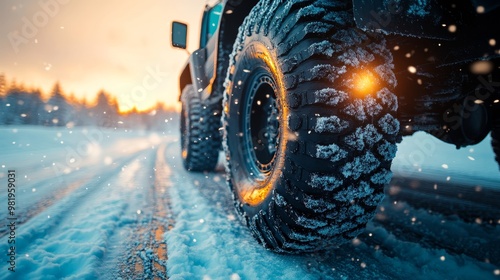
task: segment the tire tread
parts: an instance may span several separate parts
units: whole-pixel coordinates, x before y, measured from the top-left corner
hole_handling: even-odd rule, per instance
[[[283,1],[259,1],[241,27],[231,58],[230,65],[235,65],[238,53],[242,51],[245,38],[255,33],[261,33],[275,40],[277,59],[283,62],[280,66],[284,76],[284,84],[288,94],[286,102],[290,110],[288,125],[297,137],[287,143],[288,154],[277,187],[258,213],[245,219],[255,236],[265,247],[275,251],[291,253],[317,251],[339,246],[355,237],[369,220],[373,218],[378,204],[384,196],[384,186],[391,180],[390,164],[395,154],[399,123],[395,116],[397,108],[397,97],[391,92],[396,83],[392,71],[392,56],[386,48],[384,40],[376,35],[366,34],[355,29],[350,5],[343,1],[304,0],[292,1],[277,5]],[[360,98],[349,96],[353,89],[348,82],[354,70],[372,67],[382,84],[380,89],[370,97]],[[247,215],[231,180],[231,164],[227,161],[228,183],[234,193],[237,212]],[[224,146],[228,160],[231,152],[225,135]],[[227,130],[229,116],[223,114],[223,123]],[[229,70],[226,86],[231,86],[231,74]],[[224,99],[227,105],[228,99],[227,93]]]
[[[186,170],[196,172],[213,171],[217,165],[221,141],[221,137],[219,132],[220,122],[217,111],[208,106],[204,106],[201,100],[194,92],[192,86],[187,86],[183,92],[182,99],[183,105],[186,108],[189,120],[189,125],[187,133],[184,137],[188,137],[188,141],[187,146],[188,156],[183,159],[183,164]]]

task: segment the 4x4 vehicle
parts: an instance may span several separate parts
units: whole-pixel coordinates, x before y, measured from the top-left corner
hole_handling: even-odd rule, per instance
[[[377,206],[384,196],[384,187],[391,179],[391,163],[396,153],[396,144],[404,136],[419,131],[425,131],[459,148],[479,143],[492,131],[494,150],[499,157],[500,117],[499,110],[500,2],[489,0],[421,0],[417,1],[395,0],[226,0],[207,5],[202,20],[199,49],[192,53],[180,76],[180,86],[182,106],[181,131],[182,158],[186,169],[194,171],[210,171],[216,167],[220,146],[225,150],[228,181],[234,196],[236,209],[257,240],[267,248],[280,252],[303,252],[336,247],[354,238],[374,215]],[[175,21],[172,26],[172,46],[185,49],[187,45],[187,25]]]

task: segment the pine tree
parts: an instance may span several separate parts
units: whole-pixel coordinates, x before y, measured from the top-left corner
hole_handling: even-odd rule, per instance
[[[117,104],[116,99],[113,98],[102,89],[97,96],[96,104],[92,111],[93,111],[93,116],[95,120],[95,124],[106,127],[112,127],[116,126],[116,123],[118,119],[118,108]]]
[[[71,107],[64,96],[59,81],[54,86],[49,99],[43,108],[39,110],[40,124],[46,126],[64,126],[72,119],[72,115],[73,111]]]
[[[5,107],[3,111],[5,112],[5,117],[4,122],[8,125],[18,125],[23,124],[23,120],[22,120],[20,115],[22,110],[21,108],[25,101],[19,99],[21,94],[19,88],[11,88],[7,94],[5,100]]]
[[[22,115],[23,113],[25,116],[25,123],[28,124],[33,125],[37,125],[39,122],[39,117],[38,113],[41,107],[42,109],[44,105],[44,103],[42,98],[42,94],[40,90],[41,89],[35,89],[30,91],[26,93],[24,97],[25,101]]]
[[[5,107],[5,103],[4,101],[6,92],[5,77],[2,73],[0,76],[0,125],[2,125],[6,124],[5,121],[5,114],[6,116]]]

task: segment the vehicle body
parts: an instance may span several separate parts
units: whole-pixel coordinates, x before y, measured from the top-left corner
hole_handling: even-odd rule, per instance
[[[192,53],[180,76],[179,84],[183,106],[181,129],[184,165],[188,170],[203,171],[214,169],[221,141],[226,154],[229,183],[234,193],[236,208],[259,241],[270,249],[283,252],[312,251],[336,246],[354,237],[374,214],[375,209],[383,194],[383,186],[390,181],[390,165],[395,153],[395,145],[401,138],[417,131],[425,131],[459,148],[480,143],[491,131],[498,162],[500,125],[500,29],[500,2],[484,0],[466,0],[455,3],[443,0],[408,1],[392,0],[354,0],[338,1],[304,0],[288,1],[226,0],[206,7],[203,17],[199,49]],[[178,22],[173,22],[173,46],[186,48],[187,26]]]

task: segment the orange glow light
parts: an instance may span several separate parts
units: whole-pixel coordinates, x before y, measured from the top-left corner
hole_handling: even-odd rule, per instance
[[[364,71],[354,75],[354,87],[353,87],[356,94],[359,95],[363,96],[368,95],[373,92],[374,92],[377,85],[377,80],[373,73],[369,71]]]

